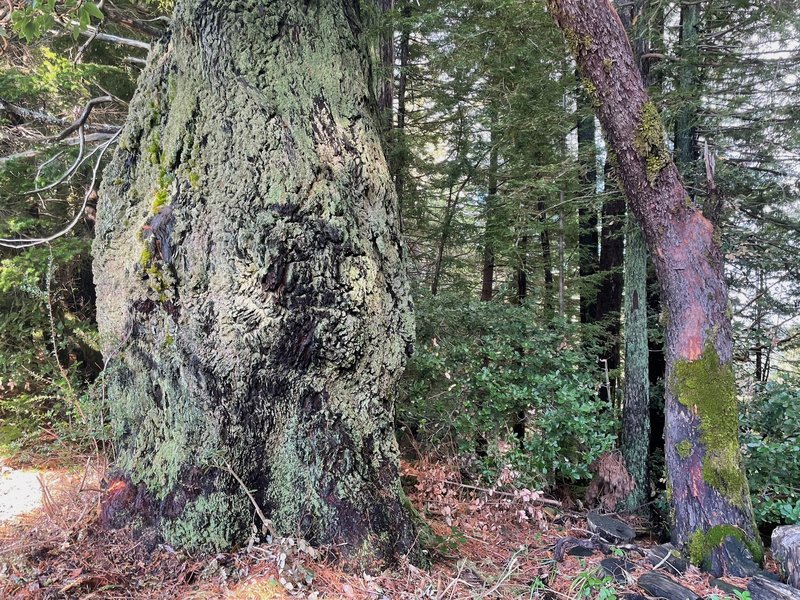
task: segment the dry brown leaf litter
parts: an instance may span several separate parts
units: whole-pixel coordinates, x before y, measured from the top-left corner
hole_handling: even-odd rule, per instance
[[[82,469],[52,473],[44,480],[44,507],[0,528],[0,597],[14,599],[84,598],[121,599],[267,599],[290,598],[394,599],[551,598],[562,599],[584,597],[587,574],[594,573],[604,556],[599,551],[587,558],[568,556],[561,564],[553,561],[553,547],[561,537],[588,537],[586,522],[579,514],[540,504],[541,494],[531,490],[485,489],[461,483],[458,465],[423,460],[402,464],[404,479],[414,481],[407,494],[438,537],[430,569],[420,569],[403,560],[398,568],[376,575],[346,573],[323,560],[301,540],[285,539],[269,544],[254,544],[237,552],[212,555],[190,555],[141,537],[137,540],[129,529],[110,531],[99,526],[98,516],[103,494],[99,488],[105,467],[93,463]],[[709,588],[707,575],[692,567],[679,582],[704,597],[720,591]],[[637,565],[635,577],[652,568],[634,554],[630,557]],[[632,579],[627,586],[615,585],[617,594],[638,590]],[[744,588],[747,581],[729,579],[731,584]]]

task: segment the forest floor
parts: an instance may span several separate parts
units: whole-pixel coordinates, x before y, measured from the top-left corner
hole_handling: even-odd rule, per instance
[[[212,555],[191,555],[162,544],[151,545],[128,529],[108,530],[99,526],[106,463],[96,457],[75,457],[73,464],[26,465],[0,460],[0,599],[90,598],[195,599],[215,598],[265,600],[285,598],[401,599],[550,598],[561,600],[584,598],[614,599],[641,593],[632,577],[620,583],[601,573],[598,563],[607,556],[598,550],[586,557],[566,556],[558,563],[553,556],[556,542],[567,537],[589,539],[585,515],[544,503],[537,492],[519,491],[512,493],[480,489],[461,483],[457,466],[424,460],[402,463],[408,496],[436,533],[437,545],[430,550],[431,568],[421,569],[405,561],[395,569],[374,576],[345,572],[326,562],[300,540],[288,538],[270,543],[253,544],[237,552]],[[653,568],[638,551],[658,542],[643,531],[632,546],[612,551],[635,562],[634,577]],[[708,576],[691,566],[679,582],[704,597],[726,595],[708,585]],[[730,579],[729,583],[745,589],[747,581]]]

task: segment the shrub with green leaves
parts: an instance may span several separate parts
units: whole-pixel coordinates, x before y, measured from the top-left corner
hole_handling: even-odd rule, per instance
[[[769,382],[760,389],[745,408],[743,423],[745,430],[745,454],[752,499],[757,521],[765,526],[800,523],[800,377],[783,376]]]
[[[68,426],[71,422],[85,421],[87,413],[97,412],[89,397],[83,391],[100,369],[99,343],[93,320],[93,304],[87,276],[89,267],[89,239],[67,236],[51,247],[34,247],[0,260],[0,446],[6,446],[27,434],[39,434],[45,431],[62,439],[73,434]],[[85,430],[88,423],[81,422],[80,429]]]
[[[613,444],[613,419],[610,408],[599,400],[596,390],[596,366],[585,350],[576,325],[555,321],[543,325],[535,321],[535,313],[530,307],[465,300],[456,296],[440,295],[435,297],[423,296],[417,299],[417,347],[403,380],[398,411],[399,423],[415,433],[418,440],[430,446],[446,447],[463,454],[480,453],[484,474],[493,479],[507,465],[519,474],[520,483],[540,487],[549,486],[561,481],[576,481],[589,477],[589,464]],[[524,414],[524,435],[521,441],[512,430]]]

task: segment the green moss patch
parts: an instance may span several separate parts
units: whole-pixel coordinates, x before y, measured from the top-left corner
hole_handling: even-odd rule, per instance
[[[643,106],[639,124],[633,142],[634,148],[639,156],[645,160],[646,175],[649,185],[653,185],[664,168],[669,165],[671,159],[664,143],[664,132],[658,110],[653,102],[647,102]]]
[[[703,479],[735,505],[741,507],[746,505],[749,492],[742,466],[738,438],[738,411],[734,373],[731,364],[721,364],[714,346],[709,341],[702,356],[696,361],[679,360],[675,368],[675,392],[679,401],[690,410],[696,411],[700,421],[700,441],[705,451],[703,462]]]
[[[565,37],[569,50],[573,56],[577,56],[582,51],[587,51],[591,49],[593,43],[592,39],[588,34],[581,36],[575,31],[567,28],[565,31]]]
[[[692,444],[687,440],[682,440],[676,447],[679,455],[682,459],[686,459],[690,456],[692,449]]]
[[[750,539],[740,528],[730,525],[718,525],[705,532],[697,531],[691,535],[689,542],[689,554],[691,562],[698,566],[708,565],[712,551],[717,547],[728,537],[732,537],[741,541],[748,549],[752,555],[755,562],[761,564],[763,560],[763,549],[759,540]]]

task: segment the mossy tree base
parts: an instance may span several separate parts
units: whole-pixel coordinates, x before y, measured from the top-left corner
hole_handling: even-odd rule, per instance
[[[689,553],[692,563],[718,577],[724,574],[735,577],[752,577],[759,569],[759,565],[763,562],[764,552],[760,540],[754,540],[742,530],[732,526],[723,525],[714,527],[706,532],[697,531],[689,540]]]
[[[106,172],[99,205],[95,257],[99,325],[109,366],[106,382],[119,467],[136,490],[146,489],[148,510],[167,542],[191,549],[222,549],[246,542],[255,516],[241,479],[280,534],[304,537],[315,544],[335,544],[345,556],[367,563],[413,552],[415,535],[398,479],[398,453],[393,431],[393,391],[411,347],[413,329],[394,190],[382,151],[358,6],[354,0],[323,2],[178,0],[171,36],[157,45],[142,76],[119,147]]]

